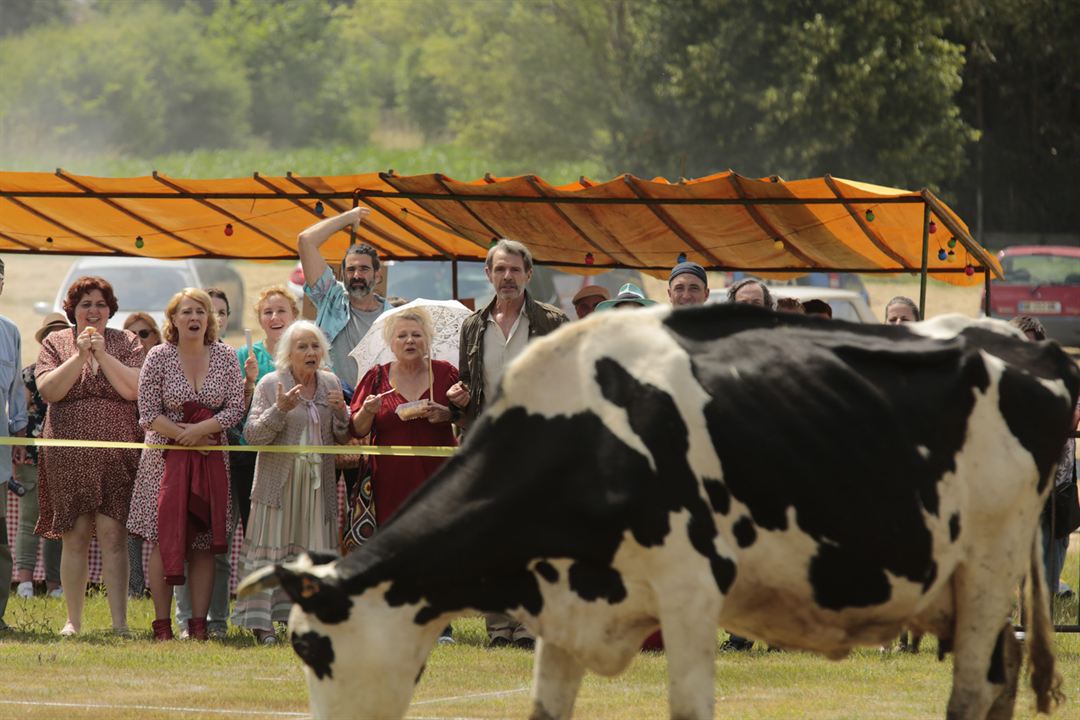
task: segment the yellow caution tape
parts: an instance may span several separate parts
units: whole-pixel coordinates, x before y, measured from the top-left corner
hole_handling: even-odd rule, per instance
[[[24,438],[20,437],[0,437],[0,446],[72,447],[77,448],[138,449],[251,452],[286,453],[292,454],[305,453],[314,453],[334,455],[368,455],[446,457],[453,455],[458,448],[447,446],[410,446],[342,445],[321,446],[309,445],[238,445],[192,446],[152,444],[132,442],[66,439]]]

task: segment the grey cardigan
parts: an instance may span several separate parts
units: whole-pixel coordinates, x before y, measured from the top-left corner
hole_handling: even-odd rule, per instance
[[[276,392],[279,381],[287,391],[298,384],[288,370],[272,372],[263,377],[256,387],[244,434],[245,441],[253,445],[298,445],[308,421],[306,409],[300,404],[287,413],[281,411],[276,404]],[[275,507],[281,507],[284,488],[293,471],[295,456],[289,453],[261,453],[257,456],[251,500]],[[321,438],[312,439],[310,443],[322,445],[342,444],[348,441],[349,412],[347,407],[340,411],[335,411],[327,404],[327,389],[340,387],[340,383],[335,375],[327,371],[318,371],[316,392],[314,398],[320,417]],[[323,480],[324,517],[327,522],[336,522],[338,514],[334,455],[324,454],[322,458],[321,476]]]

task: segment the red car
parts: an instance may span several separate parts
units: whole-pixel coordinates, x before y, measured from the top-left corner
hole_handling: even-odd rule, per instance
[[[998,255],[1004,271],[1004,279],[991,281],[991,316],[1008,320],[1020,314],[1037,318],[1045,327],[1049,337],[1066,346],[1080,346],[1080,248],[1060,246],[1017,246],[1002,250]]]

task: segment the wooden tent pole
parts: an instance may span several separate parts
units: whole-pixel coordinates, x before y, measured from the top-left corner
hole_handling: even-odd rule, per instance
[[[991,317],[992,306],[991,301],[991,271],[989,267],[984,267],[984,285],[985,289],[984,298],[984,312],[987,317]]]
[[[459,299],[458,270],[458,261],[456,257],[451,261],[452,277],[452,296],[455,300]]]
[[[921,320],[926,319],[926,299],[928,268],[930,205],[924,202],[924,208],[922,228],[922,258],[920,276],[920,296],[919,307]]]

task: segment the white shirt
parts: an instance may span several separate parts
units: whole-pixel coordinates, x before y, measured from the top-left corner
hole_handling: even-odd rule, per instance
[[[504,336],[502,330],[494,318],[494,313],[488,317],[484,335],[483,360],[484,384],[485,393],[489,401],[494,396],[494,392],[508,364],[525,349],[529,335],[529,321],[524,311],[525,307],[523,302],[518,316],[512,326],[508,337]]]

